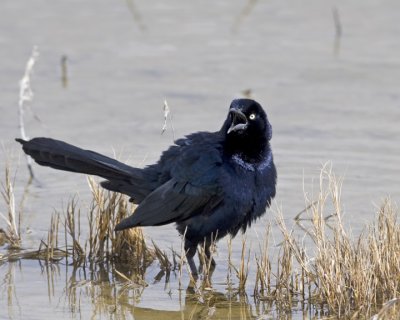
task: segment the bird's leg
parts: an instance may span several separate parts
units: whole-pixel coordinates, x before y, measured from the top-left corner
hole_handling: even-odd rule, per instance
[[[197,277],[198,273],[198,271],[195,263],[193,257],[195,256],[197,249],[197,245],[193,245],[192,243],[187,240],[185,240],[184,248],[185,248],[187,262],[188,262],[192,276]]]

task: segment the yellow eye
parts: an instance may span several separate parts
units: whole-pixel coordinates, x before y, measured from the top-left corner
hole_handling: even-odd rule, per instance
[[[249,118],[250,120],[254,120],[256,117],[257,116],[253,113],[251,114],[250,114]]]

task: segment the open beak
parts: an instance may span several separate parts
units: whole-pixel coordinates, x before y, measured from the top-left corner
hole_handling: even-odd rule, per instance
[[[239,110],[235,108],[231,108],[229,111],[230,114],[232,118],[232,122],[230,127],[227,132],[228,135],[231,132],[243,130],[247,128],[248,122],[246,116]]]

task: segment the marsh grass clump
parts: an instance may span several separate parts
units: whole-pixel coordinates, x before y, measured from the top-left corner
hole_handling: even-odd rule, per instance
[[[4,182],[1,182],[1,195],[7,211],[7,214],[5,214],[0,211],[0,219],[1,217],[8,227],[5,230],[1,229],[0,234],[1,242],[8,243],[10,249],[19,249],[21,245],[20,230],[20,215],[21,214],[17,213],[15,200],[13,179],[12,181],[9,165],[5,165],[5,173]]]
[[[89,236],[87,244],[90,259],[103,259],[132,260],[141,261],[145,264],[151,263],[151,261],[146,262],[148,250],[141,228],[136,228],[121,232],[116,233],[114,230],[116,224],[124,218],[132,214],[134,210],[134,206],[128,201],[127,197],[121,194],[107,191],[103,189],[96,183],[92,177],[88,177],[88,181],[93,197],[88,216],[89,222]],[[150,260],[154,260],[152,253],[151,256]]]
[[[259,253],[255,253],[256,271],[256,277],[255,284],[253,292],[255,298],[261,300],[266,299],[271,296],[271,283],[272,271],[271,262],[269,258],[270,236],[271,228],[271,224],[268,224],[265,230],[264,240],[259,244]]]
[[[57,262],[68,256],[68,253],[65,248],[60,248],[59,238],[60,216],[58,213],[52,215],[48,232],[46,240],[41,240],[39,248],[36,252],[31,250],[30,254],[32,259],[44,260],[48,262]]]
[[[74,260],[86,260],[90,263],[103,263],[107,261],[119,262],[130,262],[143,272],[156,258],[156,249],[148,247],[145,241],[143,233],[141,228],[135,228],[116,233],[114,230],[116,224],[124,218],[132,214],[134,207],[124,195],[104,190],[98,185],[92,177],[88,177],[88,182],[92,195],[92,200],[87,215],[89,230],[86,240],[82,240],[81,225],[82,214],[76,202],[73,198],[68,205],[65,217],[65,232],[67,236],[65,241],[68,247],[68,238],[73,241],[69,246],[71,250]]]
[[[113,228],[120,220],[130,215],[134,210],[134,206],[128,200],[126,196],[104,190],[89,176],[88,181],[92,194],[92,200],[86,215],[88,220],[89,233],[82,234],[81,229],[82,219],[85,219],[85,214],[74,197],[70,200],[64,212],[56,212],[52,215],[47,236],[41,240],[38,250],[14,250],[20,247],[20,235],[18,227],[13,188],[10,176],[10,170],[6,168],[5,181],[2,185],[2,196],[8,210],[8,216],[1,214],[8,227],[6,231],[0,232],[5,242],[9,244],[7,253],[0,256],[0,261],[20,259],[32,259],[45,260],[49,262],[56,262],[64,258],[77,265],[91,265],[108,262],[123,263],[131,263],[137,273],[144,274],[145,270],[157,257],[157,249],[148,247],[141,228],[132,229],[116,233]],[[165,258],[162,264],[169,266]],[[64,239],[60,239],[63,230]]]
[[[326,306],[330,312],[335,314],[339,317],[351,315],[368,315],[388,301],[399,296],[400,290],[400,229],[397,219],[397,213],[390,201],[386,199],[378,212],[377,220],[367,227],[358,237],[354,237],[344,226],[340,199],[341,181],[337,179],[330,169],[324,168],[321,174],[318,201],[312,203],[306,213],[312,226],[306,229],[306,234],[312,241],[313,246],[305,248],[301,241],[286,227],[283,218],[278,218],[278,223],[284,236],[285,245],[290,247],[292,258],[296,260],[301,269],[303,288],[307,284],[310,289],[308,296],[304,293],[305,298]],[[334,221],[326,218],[326,212],[333,210]],[[289,265],[280,261],[278,265]]]
[[[230,261],[230,267],[234,270],[236,277],[238,281],[238,285],[237,289],[239,294],[245,294],[246,292],[246,285],[249,274],[249,267],[251,252],[250,248],[247,247],[247,240],[243,235],[241,250],[240,263],[238,267],[236,266]]]

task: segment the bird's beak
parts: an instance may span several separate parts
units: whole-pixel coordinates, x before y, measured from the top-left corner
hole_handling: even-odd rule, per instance
[[[227,132],[228,135],[231,132],[243,130],[247,128],[248,122],[246,117],[244,113],[243,113],[239,110],[235,108],[231,108],[229,111],[230,114],[232,118],[232,122],[230,127]]]

